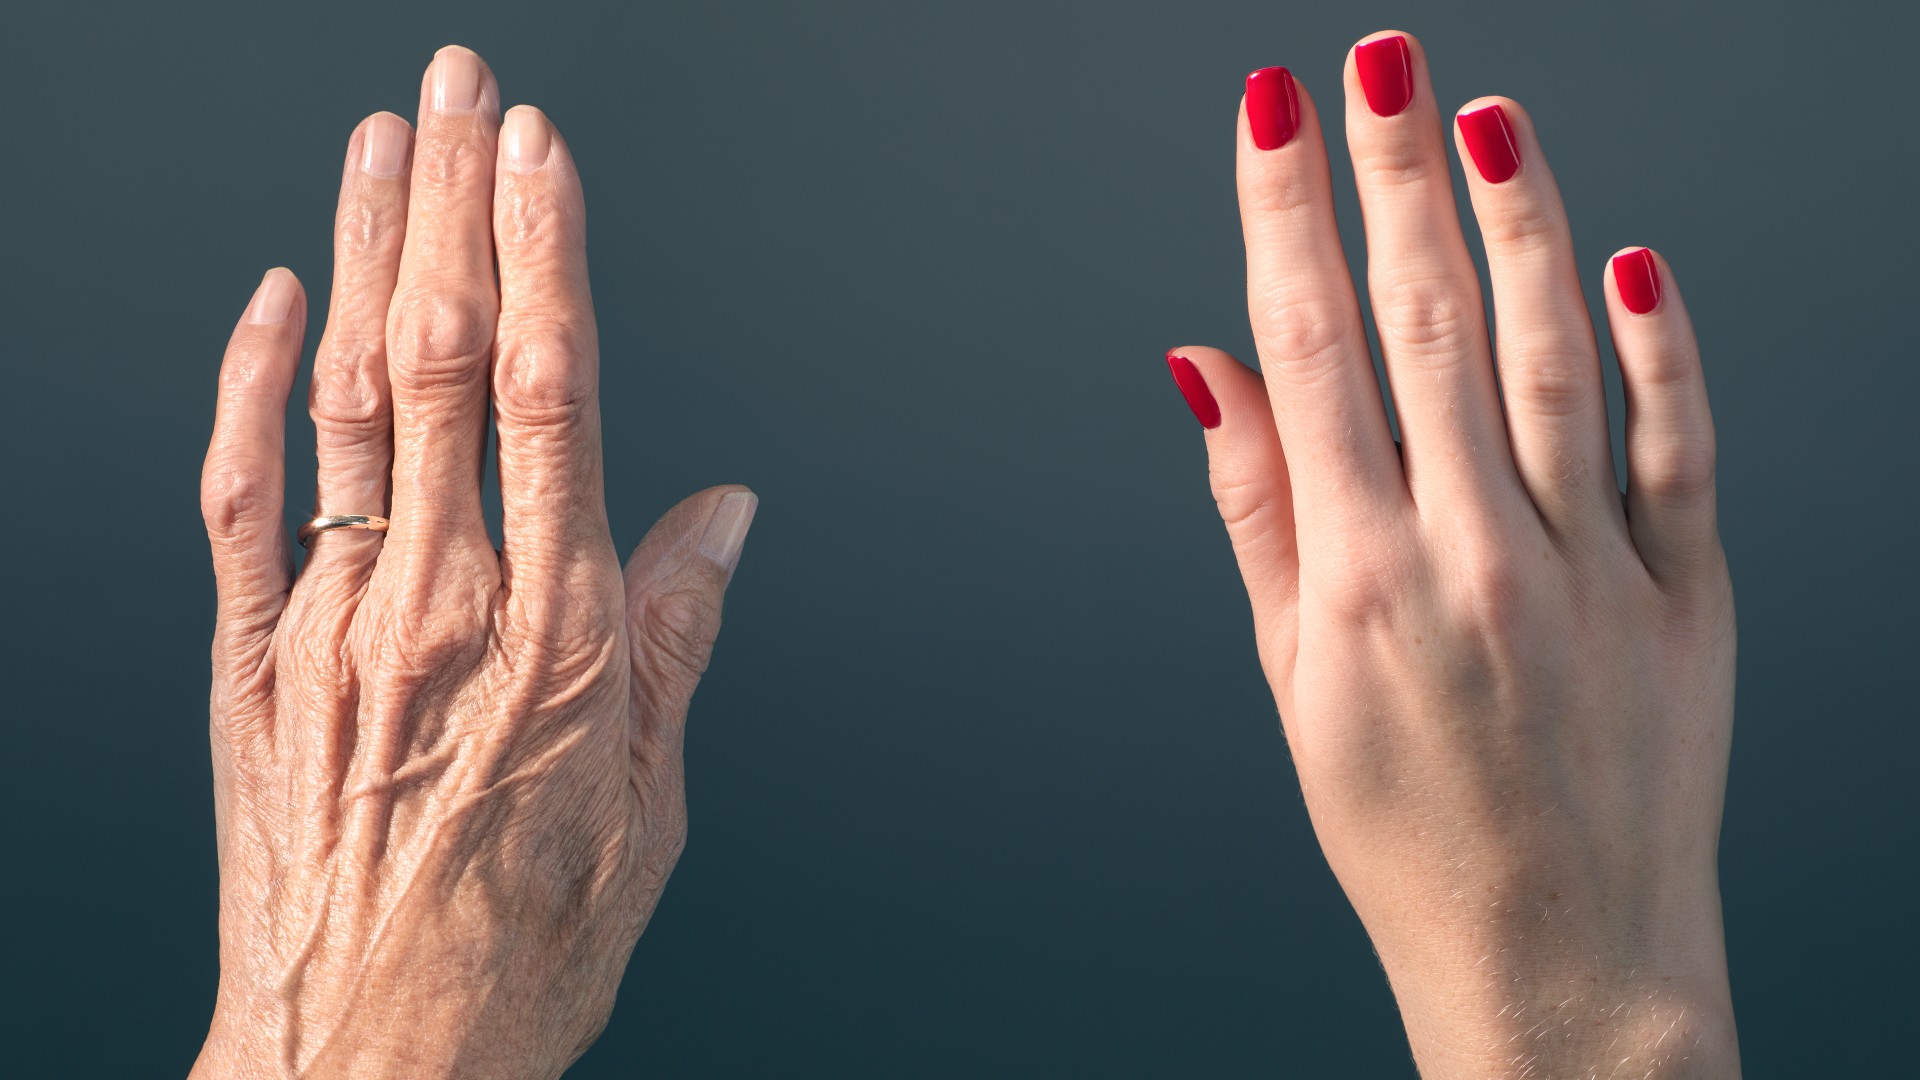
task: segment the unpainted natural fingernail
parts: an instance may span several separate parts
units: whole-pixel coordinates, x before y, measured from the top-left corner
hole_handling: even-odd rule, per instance
[[[731,574],[737,565],[746,536],[757,509],[757,497],[753,492],[742,491],[727,494],[720,501],[708,523],[699,545],[701,555]]]
[[[398,176],[406,162],[409,140],[409,126],[398,117],[383,113],[370,118],[363,134],[362,169],[372,177],[387,179]]]
[[[481,69],[478,55],[460,46],[447,46],[438,52],[433,63],[430,104],[434,111],[453,113],[471,111],[477,103],[480,91]]]
[[[276,267],[267,272],[257,289],[247,315],[247,322],[254,324],[276,324],[285,322],[289,316],[298,290],[296,277],[288,270]]]
[[[550,129],[544,117],[536,109],[517,107],[508,112],[503,126],[502,137],[508,169],[518,173],[528,173],[539,169],[549,156],[551,141]]]

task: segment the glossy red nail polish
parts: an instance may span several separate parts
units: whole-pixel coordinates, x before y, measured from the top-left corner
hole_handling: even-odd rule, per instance
[[[1413,93],[1410,50],[1405,37],[1397,35],[1359,45],[1355,51],[1356,68],[1369,108],[1380,117],[1396,116],[1410,104]]]
[[[1457,115],[1456,120],[1470,155],[1480,175],[1489,183],[1498,184],[1510,179],[1518,170],[1520,163],[1518,147],[1505,111],[1500,105],[1496,104]]]
[[[1252,137],[1257,148],[1264,151],[1277,149],[1289,142],[1297,131],[1298,107],[1294,81],[1285,67],[1268,67],[1252,72],[1246,78],[1246,108]]]
[[[1173,353],[1167,353],[1166,359],[1175,383],[1197,420],[1208,430],[1216,428],[1221,424],[1220,410],[1197,367],[1188,359]]]
[[[1617,290],[1625,307],[1634,314],[1646,314],[1652,312],[1660,303],[1661,291],[1658,267],[1649,248],[1641,248],[1615,256],[1611,261]]]

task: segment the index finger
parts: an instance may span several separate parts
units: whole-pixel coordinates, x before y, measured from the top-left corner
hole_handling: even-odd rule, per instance
[[[1405,481],[1391,439],[1356,297],[1335,222],[1327,158],[1318,117],[1309,97],[1284,68],[1267,68],[1249,75],[1239,126],[1238,188],[1246,251],[1249,314],[1297,500],[1317,510],[1297,519],[1304,540],[1322,520],[1373,517],[1406,496]]]

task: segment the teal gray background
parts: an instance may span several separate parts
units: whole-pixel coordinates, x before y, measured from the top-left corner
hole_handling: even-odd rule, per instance
[[[1733,981],[1750,1077],[1891,1076],[1908,1066],[1913,950],[1914,599],[1913,7],[1897,5],[1414,3],[450,4],[19,5],[6,27],[5,324],[8,679],[7,1075],[181,1075],[203,1035],[215,982],[215,886],[205,716],[212,591],[195,496],[220,348],[262,270],[285,262],[317,293],[310,339],[322,325],[334,196],[348,131],[376,108],[413,114],[421,68],[449,40],[476,47],[497,69],[507,101],[541,104],[569,137],[587,176],[614,534],[624,552],[671,501],[712,482],[748,482],[764,499],[689,732],[692,843],[634,960],[609,1030],[572,1076],[1410,1076],[1386,983],[1309,830],[1254,653],[1246,602],[1205,486],[1203,446],[1159,359],[1167,345],[1211,342],[1250,356],[1232,170],[1234,107],[1247,69],[1286,63],[1336,116],[1343,52],[1363,33],[1394,26],[1422,36],[1445,109],[1487,92],[1513,95],[1531,109],[1570,205],[1591,296],[1611,250],[1651,243],[1673,261],[1701,330],[1720,435],[1722,521],[1740,599],[1740,707],[1722,859]],[[311,433],[293,425],[291,510],[309,506]],[[1358,214],[1339,152],[1342,223],[1357,254]]]

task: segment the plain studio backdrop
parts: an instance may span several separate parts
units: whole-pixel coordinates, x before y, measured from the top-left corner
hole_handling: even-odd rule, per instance
[[[212,585],[196,496],[220,349],[263,269],[288,264],[313,294],[310,345],[324,322],[333,208],[347,133],[369,111],[414,113],[423,65],[447,41],[476,47],[496,69],[506,102],[542,105],[569,139],[587,179],[613,531],[623,553],[673,500],[713,482],[750,483],[763,499],[688,732],[691,844],[633,961],[609,1029],[572,1076],[1408,1076],[1412,1070],[1385,979],[1312,837],[1254,651],[1247,604],[1206,487],[1202,440],[1160,361],[1167,345],[1213,342],[1250,357],[1232,169],[1234,111],[1246,70],[1288,64],[1333,118],[1339,211],[1357,267],[1359,222],[1338,125],[1344,51],[1376,28],[1411,30],[1429,50],[1442,109],[1501,92],[1530,107],[1567,200],[1593,306],[1608,253],[1644,242],[1672,260],[1700,330],[1719,432],[1721,521],[1740,600],[1740,701],[1722,856],[1732,976],[1749,1076],[1882,1076],[1910,1064],[1913,864],[1914,452],[1912,6],[1532,3],[649,4],[36,6],[8,15],[5,315],[9,830],[5,1072],[14,1075],[176,1076],[203,1038],[216,980],[215,875],[206,721]],[[303,380],[292,408],[290,517],[313,496]]]

